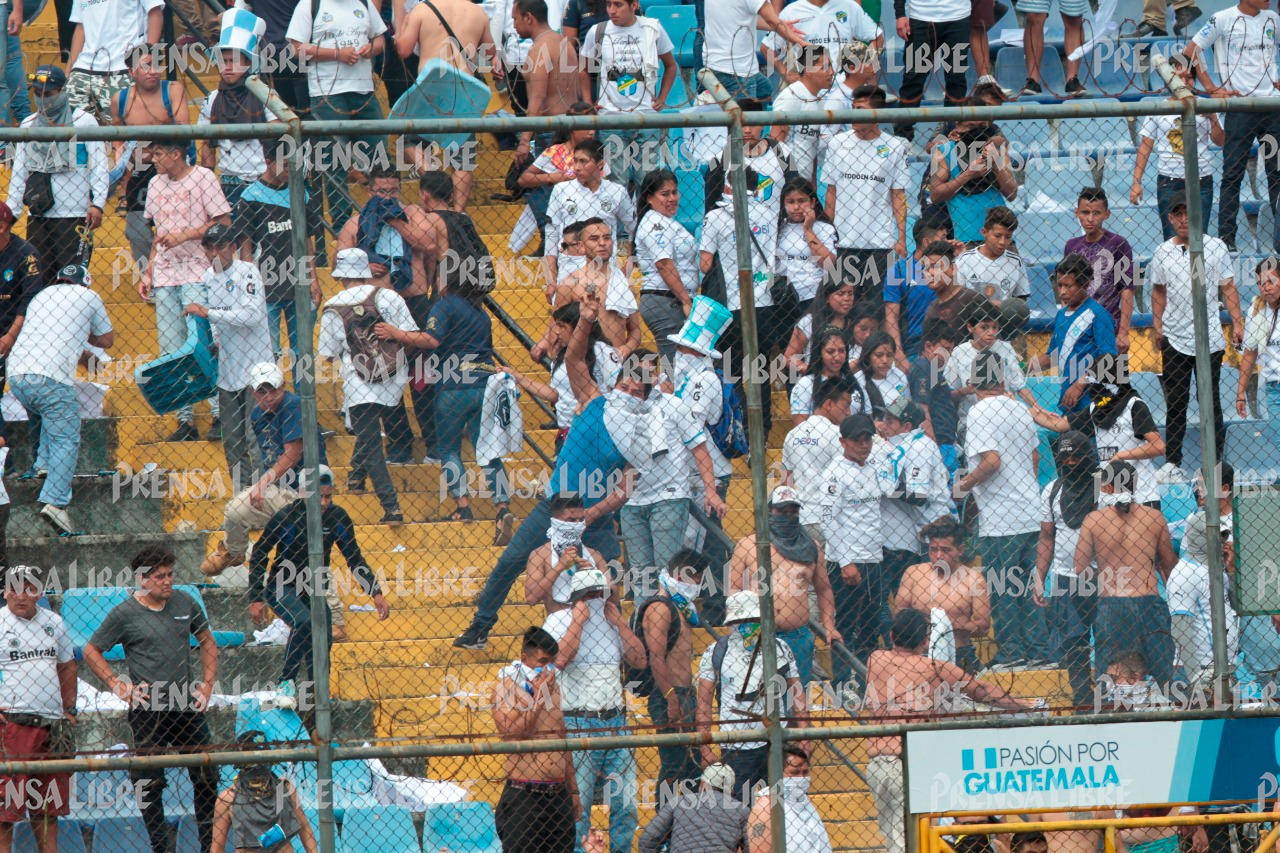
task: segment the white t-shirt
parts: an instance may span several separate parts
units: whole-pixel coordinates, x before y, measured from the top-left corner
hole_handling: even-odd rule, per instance
[[[838,75],[832,85],[826,92],[819,109],[826,111],[846,110],[851,108],[852,102],[852,90],[846,86],[842,75]],[[824,124],[817,129],[819,137],[820,163],[824,165],[829,156],[828,150],[831,142],[838,134],[849,131],[851,127],[846,123],[841,124]],[[833,55],[833,61],[838,58],[838,52]]]
[[[219,350],[218,387],[228,391],[242,390],[250,385],[249,372],[253,365],[274,360],[274,352],[268,328],[264,288],[260,272],[254,264],[236,259],[226,271],[215,273],[211,266],[203,276],[202,283],[207,287],[209,318]]]
[[[971,10],[971,5],[964,0],[908,0],[906,8],[908,18],[912,20],[939,23],[959,20],[969,17]]]
[[[721,662],[718,718],[720,731],[764,731],[763,725],[758,721],[764,712],[765,704],[762,655],[755,655],[746,649],[740,634],[730,628],[724,656]],[[793,679],[798,677],[797,663],[794,653],[785,641],[776,639],[777,674],[784,679]],[[715,683],[717,679],[714,664],[715,645],[711,644],[700,658],[697,674],[698,680]],[[721,744],[721,750],[753,748],[759,744],[749,743]]]
[[[1117,452],[1132,450],[1147,443],[1147,438],[1135,435],[1139,429],[1134,421],[1143,423],[1158,432],[1146,402],[1135,396],[1129,400],[1124,410],[1109,427],[1104,428],[1094,422],[1095,441],[1100,465],[1111,460]],[[1151,458],[1125,460],[1135,468],[1134,499],[1140,503],[1152,503],[1161,499],[1155,465]],[[1135,409],[1142,413],[1135,419]]]
[[[5,652],[0,657],[0,706],[12,712],[38,715],[45,718],[60,719],[65,715],[56,667],[74,660],[74,648],[62,618],[48,609],[37,607],[31,619],[21,619],[6,606],[0,609],[0,643]]]
[[[839,237],[836,244],[842,248],[867,249],[891,249],[898,238],[898,228],[892,200],[893,190],[905,190],[912,182],[907,166],[904,140],[882,131],[875,139],[862,140],[852,131],[846,131],[833,137],[827,152],[823,177],[828,186],[835,186],[835,226]]]
[[[608,623],[604,615],[604,599],[589,601],[591,612],[582,632],[582,638],[577,654],[558,676],[562,699],[562,708],[568,716],[573,711],[597,711],[623,708],[624,701],[620,667],[623,659],[623,643],[619,630]],[[550,614],[542,627],[558,641],[563,639],[572,623],[573,609],[567,609]]]
[[[74,384],[76,367],[90,337],[111,332],[112,326],[101,297],[87,288],[73,284],[59,284],[44,288],[36,294],[26,308],[24,324],[7,359],[7,370],[11,382],[13,377],[26,374],[46,376],[62,384]]]
[[[148,14],[152,9],[164,8],[164,0],[73,0],[69,19],[73,24],[83,24],[84,43],[72,70],[107,72],[121,72],[126,70],[126,54],[129,48],[147,42]]]
[[[803,224],[784,222],[779,229],[777,252],[777,269],[779,273],[788,277],[800,300],[811,300],[816,297],[824,276],[823,266],[816,260],[805,235]],[[834,253],[836,234],[835,227],[826,222],[814,221],[813,230],[820,242]],[[811,315],[805,315],[812,325]]]
[[[950,475],[937,444],[919,429],[888,438],[885,450],[885,467],[879,475],[887,480],[895,493],[901,485],[907,495],[926,498],[924,505],[915,505],[895,497],[884,497],[881,503],[886,548],[902,551],[919,552],[921,547],[918,535],[923,526],[942,516],[951,514],[953,506],[950,487]]]
[[[669,293],[669,288],[656,267],[659,260],[673,261],[682,284],[690,296],[696,294],[700,285],[699,254],[697,241],[681,223],[652,209],[647,212],[637,228],[635,244],[635,256],[643,278],[642,291]]]
[[[1192,40],[1202,50],[1212,47],[1215,70],[1220,84],[1235,91],[1242,97],[1278,97],[1280,93],[1272,83],[1280,80],[1277,69],[1276,34],[1280,18],[1274,10],[1264,10],[1254,16],[1249,16],[1240,11],[1238,6],[1232,6],[1213,14]]]
[[[317,354],[321,357],[341,360],[344,401],[347,406],[375,403],[384,406],[394,406],[401,399],[408,380],[408,364],[402,351],[395,377],[389,382],[367,382],[357,374],[353,360],[347,357],[348,350],[344,326],[338,313],[329,309],[337,306],[358,305],[368,296],[374,285],[360,285],[340,292],[327,301],[323,307]],[[402,297],[392,290],[379,287],[375,303],[385,322],[405,331],[420,331]]]
[[[707,4],[705,11],[704,42],[704,59],[706,67],[710,70],[745,78],[759,72],[759,63],[756,55],[757,39],[756,17],[767,0],[723,0]]]
[[[713,255],[719,252],[719,262],[726,285],[726,307],[731,311],[739,311],[741,307],[737,279],[736,235],[732,209],[722,205],[709,212],[705,217],[699,250]],[[754,301],[757,308],[772,306],[769,270],[776,249],[777,231],[777,215],[766,203],[749,202],[748,213],[755,239],[751,247]]]
[[[807,0],[799,0],[784,7],[780,15],[781,20],[791,23],[803,33],[808,43],[826,48],[833,61],[837,61],[842,48],[851,41],[872,42],[883,33],[881,29],[863,10],[861,6],[851,0],[828,0],[820,5]],[[763,44],[778,52],[790,46],[778,33],[770,32],[765,38]]]
[[[545,251],[547,255],[559,258],[564,226],[590,218],[599,217],[609,224],[616,254],[619,226],[623,226],[630,234],[635,232],[635,208],[633,200],[622,185],[608,180],[602,180],[594,192],[576,179],[555,184],[548,203],[548,217],[545,236]]]
[[[894,486],[889,477],[881,477],[888,463],[884,454],[873,449],[865,465],[859,465],[841,455],[830,464],[823,475],[823,529],[826,539],[827,559],[839,565],[880,562],[883,558],[885,535],[882,520],[881,499],[893,493]]]
[[[1280,382],[1280,311],[1274,310],[1264,304],[1259,309],[1248,317],[1243,348],[1257,351],[1260,379],[1264,382]],[[1276,417],[1276,413],[1271,413],[1270,417]]]
[[[1185,175],[1185,163],[1181,116],[1161,115],[1144,117],[1139,133],[1139,141],[1144,138],[1153,140],[1153,150],[1159,175],[1182,179]],[[1202,152],[1207,150],[1212,143],[1211,136],[1212,123],[1207,116],[1197,115],[1196,120],[1198,143]]]
[[[312,4],[303,0],[295,8],[286,33],[289,40],[325,48],[360,48],[371,44],[373,40],[386,32],[387,28],[380,15],[366,0],[320,0],[320,6],[314,22],[311,13]],[[308,62],[308,87],[311,98],[322,98],[327,95],[345,93],[373,93],[374,87],[372,58],[363,58],[352,66],[333,60]]]
[[[653,19],[637,16],[637,22],[628,27],[620,27],[606,20],[601,45],[596,44],[598,26],[592,26],[583,38],[581,57],[599,62],[600,72],[599,85],[600,97],[598,103],[599,113],[623,112],[654,113],[652,105],[658,91],[658,81],[655,68],[646,73],[645,51],[656,49],[656,57],[671,53],[675,47],[662,25]],[[655,48],[648,48],[646,42],[649,38],[656,41]]]
[[[219,156],[218,165],[221,175],[239,178],[247,182],[256,181],[261,175],[265,168],[263,151],[261,141],[254,139],[217,139]],[[212,123],[212,107],[219,94],[215,88],[204,101],[199,114],[197,124],[208,125]],[[273,111],[264,108],[267,121],[277,121],[281,119]]]
[[[1189,650],[1194,660],[1178,660],[1185,667],[1211,668],[1213,664],[1209,568],[1200,562],[1184,557],[1174,566],[1166,583],[1167,600],[1171,616],[1186,615],[1191,617],[1194,628],[1193,648]],[[1234,660],[1238,647],[1238,617],[1230,601],[1230,596],[1225,596],[1226,641],[1229,660]]]
[[[678,352],[674,356],[675,372],[674,383],[676,396],[686,408],[694,421],[709,427],[719,423],[723,415],[723,385],[714,371],[712,360],[707,357]],[[732,464],[721,452],[708,433],[708,439],[705,446],[712,460],[713,472],[717,478],[729,477],[732,472]],[[694,494],[700,493],[702,483],[695,470],[690,477]]]
[[[885,406],[890,406],[901,397],[909,394],[908,383],[908,378],[896,365],[891,364],[888,373],[884,379],[871,378],[879,392]]]
[[[814,178],[821,135],[825,126],[813,124],[802,124],[791,127],[787,139],[791,154],[792,167],[803,177],[810,180]],[[821,109],[828,90],[824,90],[815,95],[810,92],[803,82],[798,80],[785,88],[775,97],[772,109],[779,112]],[[789,9],[808,1],[800,0]]]
[[[820,524],[822,515],[824,474],[829,465],[841,455],[838,426],[825,417],[818,416],[809,418],[788,432],[783,442],[782,457],[783,468],[789,471],[802,501],[800,512],[800,524]]]
[[[1163,318],[1163,329],[1166,340],[1178,352],[1189,355],[1195,352],[1194,326],[1190,261],[1190,254],[1187,245],[1178,245],[1173,237],[1156,248],[1148,269],[1148,281],[1153,286],[1164,286],[1166,290],[1166,302]],[[1219,319],[1218,294],[1222,282],[1233,279],[1234,275],[1230,254],[1225,244],[1218,238],[1205,235],[1203,239],[1204,273],[1210,352],[1225,350],[1226,342]]]
[[[972,341],[968,341],[955,347],[943,370],[943,375],[947,383],[953,390],[963,388],[971,384],[972,369],[978,353]],[[1017,393],[1026,387],[1026,378],[1019,364],[1016,352],[1007,341],[997,340],[992,345],[990,350],[1000,356],[1003,364],[1005,386],[1006,390]],[[963,419],[974,406],[975,398],[972,394],[959,400],[959,416]]]
[[[558,396],[554,409],[558,428],[569,428],[577,412],[578,403],[572,391],[566,367],[562,362],[552,371],[549,382],[550,387],[557,392]],[[592,374],[601,393],[606,393],[613,388],[621,371],[621,362],[616,349],[606,342],[598,341],[594,344],[595,356],[595,363]]]
[[[707,442],[703,424],[695,420],[688,409],[673,395],[664,394],[655,412],[663,419],[667,452],[653,460],[644,468],[636,470],[636,479],[626,506],[648,506],[662,501],[686,499],[690,497],[691,476],[697,473],[691,449]]]
[[[974,248],[961,254],[956,260],[956,283],[960,286],[973,290],[988,299],[1002,302],[1011,297],[1030,297],[1030,285],[1025,263],[1017,254],[1010,250],[995,259],[990,259],[978,249]]]
[[[1026,405],[1006,395],[979,400],[971,409],[967,423],[965,447],[969,470],[975,469],[983,452],[994,451],[1000,453],[1001,463],[999,469],[983,483],[974,486],[973,491],[979,507],[979,535],[983,537],[1007,536],[1038,532],[1041,519],[1038,482],[1033,456],[1040,442],[1037,428]]]

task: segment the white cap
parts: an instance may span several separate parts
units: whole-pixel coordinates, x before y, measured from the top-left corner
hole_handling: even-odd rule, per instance
[[[327,465],[323,463],[317,466],[319,486],[330,486],[334,485],[334,476],[331,468]],[[309,471],[305,468],[301,471],[300,478],[300,490],[304,492],[307,491],[305,487],[309,478]]]
[[[588,593],[607,590],[608,583],[602,571],[598,569],[586,569],[575,572],[571,581],[570,600],[576,601]]]
[[[701,780],[708,788],[726,793],[732,793],[736,779],[733,769],[723,762],[717,762],[708,766],[701,775]]]
[[[284,375],[278,365],[273,362],[261,362],[252,366],[250,370],[250,388],[256,390],[265,384],[277,389],[284,386]]]
[[[11,590],[20,591],[29,585],[34,585],[42,594],[44,588],[40,568],[28,565],[16,565],[8,568],[5,572],[5,591]]]
[[[723,623],[729,625],[744,622],[758,621],[760,617],[759,594],[753,591],[744,590],[730,595],[726,602],[726,615]]]
[[[369,279],[373,278],[368,256],[364,249],[352,248],[337,252],[332,270],[332,277],[336,279]]]
[[[794,488],[785,485],[776,487],[773,491],[770,498],[770,506],[794,505],[801,506],[803,503],[798,493]]]

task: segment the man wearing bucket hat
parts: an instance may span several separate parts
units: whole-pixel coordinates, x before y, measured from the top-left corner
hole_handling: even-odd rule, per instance
[[[81,241],[80,229],[96,229],[101,223],[109,186],[109,165],[104,142],[68,141],[24,141],[15,146],[7,202],[12,212],[21,219],[24,207],[28,214],[26,238],[36,249],[47,281],[61,268],[76,261]],[[69,101],[67,76],[57,65],[41,65],[28,77],[37,110],[22,121],[21,127],[97,127],[98,120]]]
[[[632,631],[616,603],[610,600],[610,583],[602,571],[594,568],[575,572],[571,584],[571,608],[550,614],[542,627],[560,644],[556,662],[566,728],[578,737],[625,734],[627,730],[626,703],[621,675],[621,666],[644,667],[647,658],[643,641]],[[572,753],[578,791],[585,808],[575,830],[577,853],[591,827],[590,805],[599,789],[610,808],[609,833],[611,853],[629,853],[637,826],[636,756],[632,750],[620,749],[577,751]]]
[[[744,590],[733,594],[727,599],[725,623],[730,630],[702,655],[698,670],[697,730],[704,738],[711,735],[713,700],[717,706],[720,731],[759,731],[760,742],[722,744],[719,760],[733,770],[735,781],[734,796],[748,802],[752,790],[759,784],[767,784],[768,745],[764,743],[765,728],[760,721],[765,710],[763,663],[760,654],[760,607],[758,593]],[[778,638],[776,642],[777,673],[786,682],[788,706],[784,712],[796,722],[789,724],[799,728],[807,727],[805,695],[797,676],[798,669],[795,656],[786,642]],[[703,764],[709,766],[717,762],[714,747],[703,746]]]
[[[640,853],[656,853],[667,848],[672,853],[691,853],[695,851],[734,851],[743,840],[749,806],[734,797],[735,779],[733,771],[727,764],[716,762],[702,771],[698,792],[668,799],[644,830],[639,842]]]

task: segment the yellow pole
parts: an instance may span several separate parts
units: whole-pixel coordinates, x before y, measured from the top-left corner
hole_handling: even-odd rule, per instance
[[[1278,838],[1280,838],[1280,822],[1275,827],[1268,832],[1260,841],[1254,853],[1269,853],[1275,846]]]
[[[1104,836],[1104,853],[1116,853],[1116,826],[1108,826],[1105,831]]]

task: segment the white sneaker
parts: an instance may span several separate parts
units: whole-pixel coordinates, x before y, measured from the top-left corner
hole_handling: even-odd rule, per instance
[[[442,464],[441,460],[428,454],[423,457],[422,464],[427,465],[431,465],[438,466]]]
[[[1003,94],[1005,98],[1012,98],[1015,94],[1013,90],[1000,86],[999,85],[995,77],[991,75],[983,75],[977,80],[978,84],[991,84],[996,85]]]
[[[275,700],[275,708],[283,710],[292,710],[296,708],[297,704],[297,693],[296,686],[293,680],[282,680],[279,684]]]
[[[39,515],[47,521],[58,534],[70,534],[75,532],[71,519],[66,509],[47,503],[40,511]]]
[[[1162,484],[1172,484],[1185,483],[1189,479],[1179,466],[1167,461],[1156,473],[1157,481]]]

